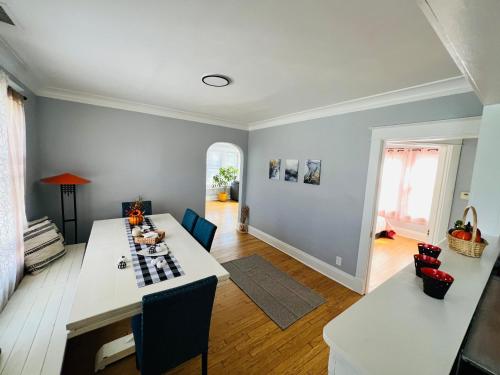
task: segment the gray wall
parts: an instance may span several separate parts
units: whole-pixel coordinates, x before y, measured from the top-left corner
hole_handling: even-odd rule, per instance
[[[40,167],[39,131],[37,117],[37,111],[38,97],[28,90],[22,93],[28,98],[25,102],[26,137],[26,179],[25,194],[26,198],[25,202],[26,206],[26,214],[29,221],[33,218],[41,216],[42,209],[39,194],[39,181],[40,177],[39,173]]]
[[[188,206],[203,215],[205,199],[206,151],[211,144],[219,141],[233,143],[242,149],[245,162],[247,157],[248,132],[240,130],[144,114],[39,97],[38,102],[37,119],[40,153],[40,176],[49,176],[68,171],[92,180],[92,184],[77,187],[79,229],[79,240],[84,242],[88,237],[93,220],[119,217],[121,213],[121,202],[133,200],[140,194],[147,200],[152,200],[154,213],[170,212],[179,220]],[[39,184],[43,214],[60,219],[59,189],[54,186]],[[70,231],[67,238],[72,242]]]
[[[250,208],[250,224],[255,227],[330,264],[335,265],[335,256],[343,257],[341,269],[354,276],[356,270],[370,143],[370,127],[474,116],[481,115],[482,105],[473,93],[458,95],[313,120],[277,127],[253,131],[249,134],[249,155],[247,175],[247,203]],[[268,162],[274,158],[289,159],[300,159],[299,183],[291,183],[283,180],[284,168],[282,167],[280,182],[268,180]],[[304,172],[304,162],[306,158],[322,160],[321,186],[308,185],[301,182]]]
[[[40,215],[40,206],[38,197],[39,161],[38,127],[37,124],[36,113],[38,97],[32,93],[29,89],[20,82],[4,68],[0,65],[0,70],[7,72],[12,79],[25,90],[21,93],[28,99],[24,102],[26,129],[26,177],[25,196],[26,212],[28,219],[35,217]]]
[[[476,153],[477,143],[477,139],[465,139],[463,143],[460,156],[459,167],[457,173],[457,177],[455,185],[452,208],[450,216],[449,227],[453,226],[455,221],[462,218],[464,208],[468,205],[468,200],[463,200],[459,197],[461,192],[470,192],[473,171]]]

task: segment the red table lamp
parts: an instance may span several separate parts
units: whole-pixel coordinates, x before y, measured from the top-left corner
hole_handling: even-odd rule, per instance
[[[77,218],[76,195],[76,185],[80,185],[90,183],[91,181],[81,177],[68,173],[64,173],[59,175],[45,178],[41,179],[41,182],[54,185],[60,185],[61,200],[62,218],[62,229],[64,237],[66,238],[65,226],[66,222],[74,222],[75,245],[77,242]],[[64,200],[64,194],[70,195],[73,194],[74,217],[71,219],[65,219]]]

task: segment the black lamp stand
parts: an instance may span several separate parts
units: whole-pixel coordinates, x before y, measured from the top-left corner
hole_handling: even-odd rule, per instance
[[[60,186],[61,199],[62,217],[62,229],[64,238],[66,239],[66,222],[74,222],[74,237],[75,245],[77,242],[77,217],[76,194],[76,189],[74,184],[70,185],[64,184]],[[65,216],[64,201],[64,193],[68,196],[73,195],[73,218],[67,220]]]

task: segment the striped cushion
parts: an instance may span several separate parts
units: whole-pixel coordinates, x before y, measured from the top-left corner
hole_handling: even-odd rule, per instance
[[[48,220],[48,218],[47,216],[43,216],[45,217],[28,222],[28,228],[35,226],[35,225]]]
[[[50,220],[43,218],[45,220],[38,220],[29,223],[28,227],[24,233],[24,243],[25,247],[24,251],[25,259],[25,268],[27,272],[36,274],[41,271],[51,263],[61,257],[66,253],[62,236],[56,226]]]

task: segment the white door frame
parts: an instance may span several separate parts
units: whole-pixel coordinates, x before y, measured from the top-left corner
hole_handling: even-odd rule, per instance
[[[441,155],[440,155],[436,177],[436,181],[434,189],[429,221],[428,225],[429,231],[425,242],[440,245],[446,240],[446,235],[449,225],[449,220],[452,208],[454,191],[458,169],[460,159],[461,145],[462,141],[460,139],[460,144],[439,145]]]
[[[371,128],[372,133],[363,212],[359,244],[356,277],[363,281],[362,295],[366,292],[373,239],[373,229],[375,224],[377,208],[377,196],[383,151],[385,142],[409,141],[436,141],[478,138],[481,117],[465,118],[389,126]]]
[[[220,143],[229,144],[238,150],[240,159],[239,162],[239,198],[238,203],[237,218],[236,229],[238,229],[241,218],[241,208],[245,206],[244,197],[243,199],[245,193],[244,188],[244,181],[243,181],[245,174],[244,168],[245,164],[245,157],[243,149],[238,145],[234,143],[226,141],[217,141],[211,143],[206,150],[205,155],[205,184],[206,182],[208,154],[209,149],[215,144]],[[206,216],[206,200],[207,194],[205,186],[204,205],[203,207],[204,217]]]
[[[398,142],[384,142],[384,149],[388,147],[415,148],[428,147],[439,149],[439,155],[435,181],[433,191],[433,198],[431,202],[430,218],[426,229],[427,233],[421,232],[415,232],[410,229],[405,229],[394,225],[396,232],[403,236],[434,244],[439,244],[446,239],[445,234],[448,228],[449,221],[453,200],[453,196],[459,163],[462,139],[455,140],[446,140],[446,142],[421,142],[399,140]],[[384,157],[381,158],[381,170],[383,169]],[[376,198],[378,203],[380,191],[377,191]]]

